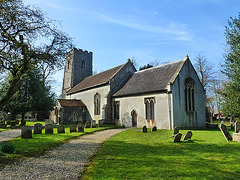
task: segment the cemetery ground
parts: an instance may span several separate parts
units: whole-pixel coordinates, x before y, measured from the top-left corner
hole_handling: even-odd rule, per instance
[[[101,130],[113,128],[115,126],[105,125],[102,127],[90,128],[86,128],[85,127],[84,132],[71,132],[71,134],[69,129],[70,125],[64,125],[65,127],[65,133],[57,133],[57,128],[56,126],[53,130],[53,134],[45,134],[45,130],[43,128],[42,133],[43,134],[32,134],[32,139],[22,139],[21,137],[17,138],[16,138],[6,143],[8,143],[12,144],[15,148],[15,153],[11,154],[6,153],[2,154],[0,150],[0,167],[3,165],[13,162],[17,160],[33,156],[37,156],[41,155],[48,150],[49,150],[59,145],[67,142],[72,139],[79,137],[86,134],[90,134]],[[27,121],[27,125],[31,126],[37,123],[45,124],[45,122],[39,122]],[[12,128],[8,127],[6,128],[8,129],[0,129],[0,133],[1,131],[2,130],[9,130]],[[0,147],[2,144],[6,142],[1,142]]]
[[[142,133],[140,129],[130,129],[112,137],[106,141],[101,150],[95,154],[95,157],[92,162],[86,170],[82,179],[177,179],[240,179],[240,143],[231,141],[227,142],[219,129],[191,130],[193,134],[192,141],[188,141],[177,143],[173,143],[173,138],[169,137],[173,134],[173,131],[167,130],[157,130],[157,132],[152,132],[149,128],[147,133]],[[179,130],[184,135],[187,130]],[[231,134],[234,132],[228,127]]]

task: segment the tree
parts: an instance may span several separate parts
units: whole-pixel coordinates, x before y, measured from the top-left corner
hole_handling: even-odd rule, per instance
[[[10,100],[4,107],[5,112],[9,112],[12,114],[21,114],[22,116],[22,120],[24,120],[24,117],[26,113],[30,111],[35,112],[44,112],[47,114],[53,108],[55,100],[55,94],[50,92],[50,86],[46,86],[42,79],[40,71],[37,69],[30,69],[32,70],[28,70],[26,74],[24,74],[18,84],[18,86],[19,86],[17,91]],[[1,92],[3,92],[8,88],[6,88],[11,80],[11,73],[4,83],[5,85],[0,88]]]
[[[231,16],[229,21],[228,22],[228,27],[226,27],[225,33],[226,41],[228,48],[227,52],[225,56],[225,60],[223,66],[224,70],[223,72],[227,77],[229,82],[225,84],[224,87],[222,95],[223,95],[222,104],[222,110],[225,115],[228,115],[232,117],[236,117],[234,116],[240,117],[240,12],[238,16],[239,17],[232,18]]]
[[[50,20],[42,13],[40,9],[36,7],[26,6],[23,4],[22,0],[2,0],[0,3],[0,73],[7,72],[11,73],[12,77],[7,90],[0,100],[0,111],[4,106],[18,90],[18,84],[23,75],[33,66],[42,67],[42,76],[44,81],[49,73],[46,73],[46,68],[51,72],[55,69],[59,68],[63,64],[66,53],[72,48],[72,40],[65,33],[57,29],[57,27],[54,21]]]
[[[209,87],[213,81],[214,80],[213,75],[214,74],[213,70],[213,66],[207,61],[206,57],[199,54],[198,55],[195,59],[195,63],[194,66],[199,77],[202,84],[205,89],[205,90],[209,90]]]
[[[140,66],[139,71],[146,69],[151,68],[154,66],[150,64],[146,64],[148,65]]]

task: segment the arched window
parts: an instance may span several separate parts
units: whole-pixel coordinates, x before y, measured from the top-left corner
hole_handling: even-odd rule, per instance
[[[154,120],[155,118],[154,114],[154,110],[155,98],[153,97],[151,98],[145,98],[145,103],[146,117],[147,120]]]
[[[195,83],[193,79],[192,78],[189,78],[185,79],[185,110],[188,111],[195,111]]]
[[[94,115],[100,115],[100,113],[101,101],[100,101],[101,99],[101,95],[97,93],[96,95],[95,93],[94,100]]]
[[[86,64],[84,60],[82,60],[81,64],[81,68],[85,69]]]

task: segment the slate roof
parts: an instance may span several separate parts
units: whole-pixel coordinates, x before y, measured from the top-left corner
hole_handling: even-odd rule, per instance
[[[60,104],[61,106],[68,107],[84,107],[85,105],[81,100],[71,99],[57,99],[57,100]]]
[[[78,92],[91,88],[108,83],[111,78],[122,68],[125,64],[118,66],[108,70],[92,76],[90,76],[86,78],[82,81],[67,92],[67,94],[71,94],[77,92]]]
[[[114,97],[118,97],[125,96],[134,95],[153,92],[163,91],[167,89],[167,85],[171,82],[173,83],[175,80],[183,65],[188,58],[187,56],[185,59],[178,61],[159,66],[140,71],[135,73],[125,85],[118,92],[114,94]]]

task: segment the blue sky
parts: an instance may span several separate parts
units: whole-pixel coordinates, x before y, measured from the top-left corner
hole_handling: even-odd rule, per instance
[[[34,4],[41,8],[47,15],[50,19],[54,19],[60,21],[62,30],[70,35],[73,39],[76,47],[93,52],[94,66],[94,70],[98,72],[117,66],[126,62],[128,58],[134,58],[139,65],[144,65],[152,61],[159,60],[162,62],[170,62],[182,59],[188,54],[193,63],[198,54],[202,55],[217,68],[223,60],[223,55],[226,49],[224,33],[227,22],[230,16],[235,17],[240,11],[240,0],[66,0],[25,0],[25,4]],[[62,70],[53,76],[54,83],[53,90],[59,95],[61,91],[63,72]]]

